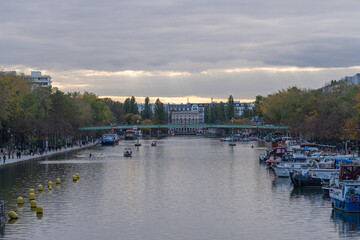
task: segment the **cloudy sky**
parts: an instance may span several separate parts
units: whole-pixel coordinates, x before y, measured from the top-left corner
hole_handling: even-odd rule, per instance
[[[86,0],[13,0],[2,1],[0,9],[0,66],[6,70],[17,70],[29,75],[31,70],[38,70],[53,77],[53,85],[64,91],[91,91],[100,96],[111,96],[118,99],[133,95],[139,97],[159,97],[168,101],[186,101],[188,96],[191,102],[213,98],[226,98],[231,94],[237,99],[254,99],[256,95],[267,95],[280,89],[295,85],[302,88],[318,88],[330,81],[353,75],[360,72],[359,54],[360,50],[360,19],[358,15],[360,1],[354,0],[272,0],[134,0],[130,1],[118,0],[104,0],[100,1]]]

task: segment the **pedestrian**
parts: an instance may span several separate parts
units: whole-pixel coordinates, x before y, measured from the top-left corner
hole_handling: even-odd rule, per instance
[[[6,153],[4,153],[3,156],[3,164],[5,164],[6,158]]]

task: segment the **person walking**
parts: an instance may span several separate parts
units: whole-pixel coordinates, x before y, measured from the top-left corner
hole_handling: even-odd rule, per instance
[[[5,164],[6,158],[6,153],[4,153],[3,156],[3,164]]]

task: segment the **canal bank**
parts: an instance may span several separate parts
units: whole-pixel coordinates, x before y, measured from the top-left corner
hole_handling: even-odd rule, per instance
[[[16,158],[16,156],[11,156],[10,160],[7,158],[4,163],[3,159],[1,159],[0,164],[0,168],[10,165],[16,164],[19,163],[30,160],[40,159],[49,157],[64,153],[76,151],[94,146],[98,144],[98,142],[96,141],[91,143],[70,147],[64,148],[56,150],[45,152],[41,154],[40,153],[36,153],[32,155],[31,154],[27,155],[21,155],[21,158]]]

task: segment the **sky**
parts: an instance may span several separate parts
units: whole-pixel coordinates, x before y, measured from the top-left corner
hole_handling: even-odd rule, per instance
[[[211,98],[218,99],[227,99],[230,94],[237,100],[249,101],[259,95],[264,96],[292,86],[312,89],[321,87],[332,80],[337,80],[360,72],[359,54],[360,22],[358,15],[360,1],[354,0],[301,0],[151,0],[104,0],[100,1],[86,0],[14,0],[2,1],[0,9],[0,67],[8,71],[14,70],[28,74],[35,70],[52,77],[53,85],[64,91],[90,91],[102,97],[111,97],[119,101],[131,95],[141,99],[148,96],[153,100],[158,97],[166,102],[209,102]]]

